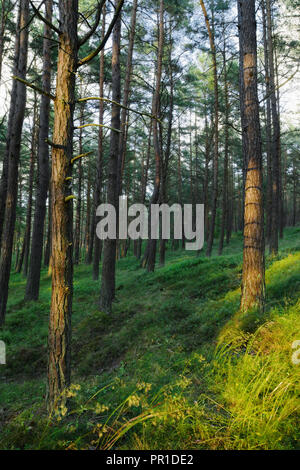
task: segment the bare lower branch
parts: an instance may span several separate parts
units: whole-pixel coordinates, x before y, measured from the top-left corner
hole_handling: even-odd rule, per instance
[[[66,197],[65,198],[65,202],[67,202],[74,199],[77,199],[75,195],[71,195]]]
[[[77,160],[84,157],[89,155],[93,153],[93,151],[89,151],[89,152],[84,153],[76,156],[71,159],[71,164],[72,164]]]
[[[31,88],[39,93],[44,95],[48,97],[54,101],[56,98],[55,96],[49,93],[27,81],[16,76],[13,76],[12,78],[18,81]]]
[[[49,139],[45,139],[45,142],[52,147],[52,148],[65,150],[66,148],[67,147],[59,144],[56,144],[50,140]]]

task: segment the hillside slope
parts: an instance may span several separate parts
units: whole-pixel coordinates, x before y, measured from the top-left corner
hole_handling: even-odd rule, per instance
[[[12,274],[9,309],[5,328],[0,335],[7,345],[7,366],[1,366],[0,413],[0,448],[39,448],[220,449],[272,449],[295,448],[299,445],[300,367],[292,362],[292,343],[300,338],[300,227],[286,230],[277,258],[267,258],[267,305],[263,317],[254,311],[242,317],[238,311],[241,275],[241,236],[236,236],[221,257],[214,256],[210,259],[187,252],[169,252],[165,268],[158,268],[154,274],[145,273],[132,256],[118,262],[117,298],[112,315],[108,317],[97,309],[99,284],[91,281],[90,266],[79,266],[75,273],[73,327],[73,384],[70,390],[71,410],[61,409],[57,416],[48,419],[44,405],[46,360],[47,328],[50,294],[50,281],[45,271],[43,276],[40,301],[26,304],[23,300],[25,282],[21,275]]]

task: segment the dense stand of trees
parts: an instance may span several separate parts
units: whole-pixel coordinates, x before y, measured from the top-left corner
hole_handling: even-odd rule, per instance
[[[95,234],[99,218],[96,209],[102,201],[119,208],[119,196],[126,195],[129,203],[158,204],[205,203],[205,254],[210,257],[215,247],[220,256],[234,232],[243,232],[244,246],[241,309],[264,308],[265,285],[264,276],[265,246],[275,255],[285,226],[298,224],[300,218],[298,185],[300,144],[296,122],[282,123],[281,86],[295,79],[300,53],[299,38],[288,36],[289,25],[283,21],[282,11],[292,11],[299,6],[295,1],[249,0],[226,1],[124,0],[94,2],[71,0],[35,2],[2,0],[0,19],[0,68],[1,90],[11,83],[8,111],[1,110],[0,149],[0,235],[1,247],[0,270],[0,326],[4,326],[9,292],[9,275],[12,268],[26,277],[25,301],[38,301],[41,269],[47,267],[52,278],[48,349],[48,402],[50,411],[64,398],[62,392],[70,385],[71,323],[73,288],[73,265],[84,263],[91,265],[91,282],[99,280],[99,308],[110,314],[115,297],[116,260],[132,252],[141,268],[153,273],[158,257],[160,266],[164,265],[166,251],[184,247],[184,240],[110,240],[100,241]],[[283,24],[286,35],[279,33],[278,24]]]

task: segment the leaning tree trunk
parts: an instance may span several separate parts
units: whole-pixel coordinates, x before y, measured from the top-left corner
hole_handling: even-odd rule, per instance
[[[245,147],[247,154],[244,160],[248,162],[245,186],[244,221],[244,240],[242,286],[241,311],[247,311],[252,308],[264,309],[265,286],[264,241],[263,196],[261,133],[259,115],[259,106],[257,90],[257,53],[256,30],[255,0],[238,0],[240,11],[240,37],[243,53],[243,82],[241,102],[243,107],[247,134],[247,139]]]
[[[51,188],[52,210],[52,248],[51,253],[52,275],[52,291],[50,315],[48,345],[49,351],[48,374],[48,405],[50,410],[54,409],[63,398],[62,394],[64,390],[70,383],[70,349],[73,282],[72,243],[72,214],[73,210],[69,182],[72,173],[73,127],[73,120],[75,93],[75,76],[77,61],[77,34],[78,0],[64,0],[59,2],[60,29],[56,89],[56,97],[54,105],[54,121]]]
[[[5,208],[5,222],[2,239],[0,267],[0,326],[4,323],[5,319],[7,300],[8,296],[9,280],[11,265],[15,223],[16,219],[16,210],[18,191],[18,173],[21,145],[21,139],[26,103],[26,86],[18,80],[15,86],[15,102],[14,109],[9,136],[7,188]],[[28,28],[25,27],[28,21],[29,15],[29,0],[20,0],[20,20],[18,26],[19,45],[16,52],[18,58],[16,71],[19,78],[24,79],[26,75],[28,44]]]
[[[119,16],[114,27],[113,38],[112,65],[112,99],[114,102],[112,106],[111,127],[116,130],[111,130],[110,151],[108,167],[108,180],[107,203],[112,204],[117,212],[118,206],[118,182],[117,173],[118,167],[119,145],[120,138],[118,130],[120,130],[120,107],[117,103],[120,103],[121,91],[120,56],[121,17]],[[104,243],[100,300],[100,308],[110,314],[115,294],[115,275],[116,253],[116,239],[106,239]],[[115,5],[119,3],[116,0]]]

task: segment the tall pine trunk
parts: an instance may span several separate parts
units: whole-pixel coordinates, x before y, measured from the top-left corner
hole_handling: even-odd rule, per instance
[[[70,353],[72,298],[73,291],[72,234],[72,221],[73,203],[69,198],[70,194],[69,178],[72,173],[73,129],[73,119],[75,96],[75,77],[77,62],[77,36],[78,0],[61,0],[59,4],[60,30],[56,88],[56,97],[54,105],[54,123],[52,161],[51,194],[52,210],[52,248],[51,253],[52,275],[52,290],[50,314],[48,344],[49,351],[48,374],[48,405],[51,412],[63,399],[62,393],[70,383]]]
[[[257,90],[257,52],[256,29],[255,0],[237,0],[240,11],[240,38],[243,54],[243,83],[241,101],[244,112],[247,138],[245,148],[247,153],[244,160],[248,162],[247,169],[245,187],[244,218],[244,240],[242,286],[241,311],[247,311],[253,308],[264,309],[265,285],[264,244],[263,192],[261,135],[259,113],[259,106]]]

